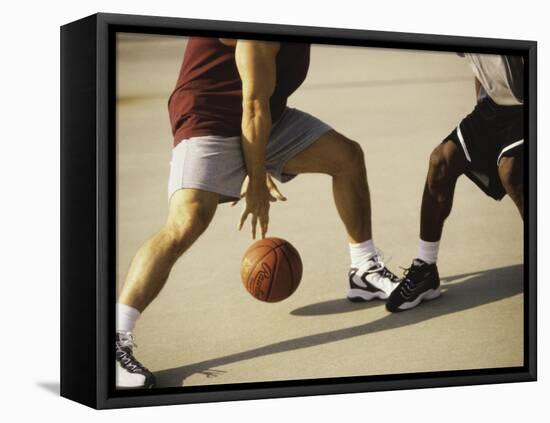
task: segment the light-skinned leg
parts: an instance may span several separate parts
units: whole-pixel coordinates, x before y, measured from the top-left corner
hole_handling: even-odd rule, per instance
[[[370,195],[369,191],[363,150],[358,143],[349,139],[335,131],[331,130],[323,135],[313,144],[295,156],[286,163],[283,172],[289,174],[316,173],[329,174],[332,178],[332,187],[335,204],[340,217],[345,226],[350,243],[358,244],[372,238]]]
[[[140,247],[131,263],[124,285],[120,293],[118,302],[142,312],[154,299],[162,289],[174,264],[178,259],[198,238],[206,229],[214,216],[218,203],[219,195],[215,193],[193,189],[181,189],[173,194],[170,201],[167,220],[163,227]]]

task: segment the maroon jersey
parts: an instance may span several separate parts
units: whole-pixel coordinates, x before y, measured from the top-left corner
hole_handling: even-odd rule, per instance
[[[188,41],[176,87],[169,100],[168,104],[171,124],[174,137],[174,146],[184,139],[205,135],[230,136],[241,136],[242,104],[242,85],[235,61],[235,47],[222,44],[217,38],[207,38],[191,37]],[[282,114],[287,104],[287,99],[305,80],[309,65],[310,45],[299,43],[281,43],[276,59],[276,85],[270,103],[272,121],[276,122]]]

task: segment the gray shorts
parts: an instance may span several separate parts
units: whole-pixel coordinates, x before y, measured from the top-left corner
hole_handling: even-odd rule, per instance
[[[239,198],[242,184],[246,176],[246,172],[240,136],[228,137],[209,135],[183,140],[173,149],[168,187],[169,200],[175,191],[184,188],[192,188],[219,193],[224,197]],[[279,120],[273,125],[266,151],[266,169],[273,177],[282,182],[286,182],[296,176],[283,174],[283,168],[287,161],[316,141],[323,134],[332,128],[320,120],[302,111],[292,108],[287,108]]]

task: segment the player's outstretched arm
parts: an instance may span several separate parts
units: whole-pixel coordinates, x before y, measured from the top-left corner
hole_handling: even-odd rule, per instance
[[[241,229],[248,216],[251,215],[252,235],[255,239],[257,223],[259,223],[262,239],[268,230],[269,216],[269,203],[270,197],[269,190],[266,184],[266,168],[265,163],[266,147],[271,129],[270,98],[274,91],[276,83],[276,58],[279,48],[279,43],[247,40],[238,40],[235,49],[235,58],[238,71],[242,81],[242,106],[243,110],[241,127],[243,152],[249,180],[249,185],[246,192],[244,208],[239,221],[239,229]]]

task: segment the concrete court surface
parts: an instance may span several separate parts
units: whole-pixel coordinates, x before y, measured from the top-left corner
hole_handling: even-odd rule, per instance
[[[145,311],[137,326],[137,358],[157,374],[159,387],[197,385],[518,366],[523,364],[523,231],[520,217],[509,197],[498,203],[487,197],[465,178],[459,180],[452,214],[446,225],[439,260],[444,296],[408,312],[395,315],[387,313],[381,300],[361,305],[345,301],[349,260],[346,236],[333,204],[329,176],[303,175],[280,187],[289,200],[272,206],[269,235],[289,239],[301,253],[305,273],[296,294],[279,304],[266,304],[253,299],[242,286],[239,275],[240,257],[251,241],[249,226],[240,233],[236,229],[240,208],[221,205],[208,232],[179,260],[158,299]],[[473,79],[465,62],[454,54],[382,49],[313,46],[308,79],[290,99],[290,105],[314,114],[364,147],[372,197],[374,241],[384,251],[391,269],[401,274],[399,266],[408,267],[416,252],[420,203],[429,153],[475,105]],[[163,224],[167,211],[167,180],[172,142],[166,103],[177,77],[185,45],[183,37],[120,35],[118,47],[118,287],[123,282],[129,263],[141,243]]]

